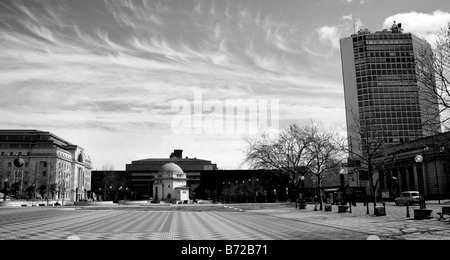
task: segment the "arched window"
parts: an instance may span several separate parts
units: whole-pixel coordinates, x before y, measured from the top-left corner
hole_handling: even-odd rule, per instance
[[[78,157],[78,162],[83,163],[83,156],[81,152]]]

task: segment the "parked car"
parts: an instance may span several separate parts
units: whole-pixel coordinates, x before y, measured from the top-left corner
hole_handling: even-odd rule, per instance
[[[419,192],[417,191],[405,191],[400,194],[400,196],[395,199],[395,204],[398,205],[402,204],[406,205],[407,203],[412,204],[419,204]]]

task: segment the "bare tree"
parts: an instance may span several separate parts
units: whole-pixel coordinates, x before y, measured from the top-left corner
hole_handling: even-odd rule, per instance
[[[338,133],[324,130],[318,125],[311,121],[311,125],[307,126],[306,129],[310,140],[307,149],[308,156],[311,160],[309,165],[309,169],[312,174],[317,180],[317,187],[319,195],[320,210],[323,210],[322,189],[322,179],[328,174],[332,174],[334,169],[336,169],[341,164],[345,157],[342,148],[343,138]]]
[[[104,199],[106,199],[107,195],[107,193],[109,193],[109,197],[114,200],[119,197],[118,196],[121,191],[122,193],[122,188],[125,188],[128,184],[126,176],[123,174],[118,173],[120,172],[115,171],[114,165],[107,163],[109,164],[104,164],[102,168],[103,180],[103,185]]]
[[[377,119],[373,113],[362,113],[358,116],[352,112],[354,117],[353,124],[348,127],[349,137],[348,143],[345,147],[349,154],[349,167],[353,168],[354,171],[358,171],[360,176],[367,176],[369,187],[373,196],[374,210],[377,202],[377,192],[379,183],[378,172],[384,172],[389,164],[391,168],[395,162],[398,151],[394,149],[390,138],[393,138],[392,129],[377,123]]]
[[[244,162],[249,164],[255,169],[264,169],[272,171],[281,177],[287,177],[297,191],[301,183],[301,176],[310,173],[317,178],[317,189],[321,195],[321,181],[325,174],[329,173],[331,169],[340,163],[343,158],[341,151],[341,146],[335,142],[339,139],[336,134],[324,130],[311,120],[310,124],[302,128],[296,124],[292,124],[288,127],[284,129],[275,137],[271,137],[266,133],[262,133],[252,138],[248,137],[244,139],[248,145]],[[322,198],[319,196],[321,208],[322,210]]]
[[[312,160],[309,156],[307,148],[311,141],[306,128],[302,128],[296,124],[292,124],[283,130],[277,135],[273,136],[264,132],[252,137],[245,137],[244,140],[247,144],[247,147],[244,162],[248,164],[254,169],[262,169],[269,170],[280,176],[287,177],[294,186],[298,188],[301,181],[301,177],[307,173]]]
[[[56,190],[56,186],[57,170],[57,162],[50,161],[49,164],[49,165],[46,183],[47,183],[47,190],[46,188],[47,194],[47,207],[49,204],[50,193],[52,195],[52,199],[54,198],[54,194]]]
[[[60,170],[60,178],[58,178],[58,190],[60,190],[60,196],[62,196],[62,200],[61,204],[64,205],[65,205],[65,201],[66,193],[68,190],[70,192],[72,188],[71,185],[71,178],[70,169],[65,166],[61,169]]]
[[[5,162],[3,159],[1,162],[0,160],[0,190],[4,190],[2,191],[6,194],[6,190],[3,189],[5,188],[4,183],[7,178],[8,178],[9,181],[9,177],[6,169]],[[3,198],[0,198],[0,200],[3,200]]]
[[[437,40],[434,47],[426,47],[419,50],[416,59],[416,78],[423,97],[421,98],[421,102],[429,111],[429,119],[423,124],[428,125],[434,125],[436,129],[436,124],[441,123],[446,124],[450,119],[450,46],[450,21],[446,28],[442,28],[440,32],[437,36]],[[440,124],[438,128],[440,131]]]
[[[35,200],[36,196],[36,187],[37,189],[39,180],[38,176],[39,170],[39,165],[36,161],[34,167],[30,165],[32,167],[32,171],[30,175],[29,176],[30,183],[32,183],[31,186],[31,195],[33,200]]]
[[[47,205],[48,207],[49,203],[50,197],[53,199],[54,194],[56,190],[57,185],[56,181],[57,177],[57,164],[50,158],[48,158],[43,160],[45,161],[36,162],[35,170],[33,174],[34,176],[29,177],[33,177],[32,182],[34,186],[33,193],[35,188],[38,189],[42,197],[45,197]]]
[[[102,168],[103,171],[114,171],[115,169],[114,165],[111,163],[107,163],[103,165]]]

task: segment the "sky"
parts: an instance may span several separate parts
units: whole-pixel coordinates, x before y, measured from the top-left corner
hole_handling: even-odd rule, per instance
[[[174,149],[184,149],[184,156],[210,160],[221,169],[237,169],[242,167],[246,145],[242,137],[254,134],[250,131],[206,131],[208,127],[232,125],[244,118],[243,114],[226,114],[227,101],[243,100],[236,107],[252,104],[269,104],[274,127],[281,128],[292,123],[307,124],[311,119],[322,124],[326,129],[345,130],[345,110],[339,39],[348,37],[357,30],[366,28],[373,32],[388,28],[394,21],[402,23],[404,30],[426,38],[430,43],[434,42],[435,34],[450,21],[450,3],[446,0],[302,0],[0,0],[0,129],[33,129],[51,132],[85,149],[97,170],[110,163],[118,170],[123,170],[130,161],[148,158],[167,158]]]

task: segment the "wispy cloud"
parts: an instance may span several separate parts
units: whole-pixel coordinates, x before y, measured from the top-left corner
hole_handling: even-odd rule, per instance
[[[279,99],[281,106],[281,120],[285,122],[306,120],[313,116],[326,121],[328,114],[343,121],[342,90],[339,49],[339,38],[353,32],[353,23],[362,24],[356,13],[348,9],[337,11],[334,19],[329,19],[329,13],[314,12],[307,8],[328,8],[330,1],[320,1],[316,4],[285,0],[280,4],[269,1],[223,1],[185,0],[179,1],[147,0],[137,1],[127,0],[79,1],[1,0],[0,5],[0,109],[4,127],[22,127],[45,128],[47,124],[67,134],[77,126],[86,130],[84,137],[97,144],[88,134],[87,129],[99,134],[105,131],[104,137],[127,133],[166,146],[157,136],[166,135],[169,141],[171,135],[167,128],[173,116],[172,101],[182,98],[192,101],[194,91],[202,91],[204,98],[223,100],[241,98]],[[191,146],[194,139],[184,138],[181,145]],[[232,143],[236,152],[240,146],[239,136]],[[351,6],[349,2],[333,2],[333,6]]]

